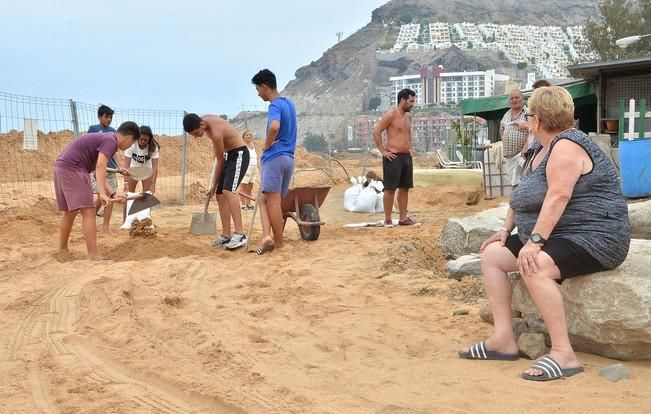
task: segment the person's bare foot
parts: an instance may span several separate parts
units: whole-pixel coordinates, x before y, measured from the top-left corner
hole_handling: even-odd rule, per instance
[[[106,227],[108,228],[102,228],[102,233],[107,234],[111,234],[111,232],[110,228]]]
[[[274,242],[273,239],[269,238],[265,238],[263,239],[262,239],[258,249],[256,250],[256,254],[258,255],[262,255],[269,252],[273,251],[277,247]]]
[[[107,260],[107,258],[98,254],[96,255],[90,255],[88,256],[89,260],[94,261],[100,261]]]

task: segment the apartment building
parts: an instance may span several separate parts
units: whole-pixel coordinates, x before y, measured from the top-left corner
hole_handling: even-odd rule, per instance
[[[446,72],[440,67],[424,67],[419,75],[407,75],[390,78],[392,92],[391,97],[391,106],[397,105],[397,95],[401,89],[408,88],[414,90],[416,94],[416,106],[422,106],[432,104],[452,104],[457,103],[464,99],[492,96],[495,92],[495,70],[471,72]]]
[[[429,29],[430,45],[438,49],[447,48],[452,46],[450,35],[450,28],[448,23],[441,22],[429,23]]]

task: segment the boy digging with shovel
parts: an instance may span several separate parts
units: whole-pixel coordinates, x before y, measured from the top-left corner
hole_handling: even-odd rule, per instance
[[[115,133],[111,132],[84,135],[73,141],[67,146],[55,161],[54,170],[54,182],[57,205],[59,210],[64,212],[60,226],[59,235],[59,249],[67,252],[69,238],[76,216],[81,210],[82,220],[82,228],[90,260],[100,260],[104,259],[100,254],[97,246],[96,233],[95,206],[90,176],[91,171],[96,171],[98,191],[101,203],[105,206],[112,202],[106,187],[106,170],[108,161],[119,150],[127,150],[139,136],[139,129],[136,123],[128,121],[121,124]]]
[[[249,151],[238,131],[227,121],[218,116],[212,115],[205,115],[201,117],[193,113],[185,115],[183,122],[184,130],[191,135],[198,138],[206,134],[212,140],[216,163],[211,181],[219,184],[210,188],[206,196],[210,197],[216,192],[223,232],[219,239],[215,240],[212,245],[215,248],[236,249],[245,245],[247,240],[243,232],[242,219],[237,189],[245,174],[249,163]],[[231,233],[231,217],[234,225],[234,233]]]

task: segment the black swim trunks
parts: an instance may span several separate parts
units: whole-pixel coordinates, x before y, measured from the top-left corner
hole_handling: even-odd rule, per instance
[[[250,158],[247,146],[243,146],[224,153],[225,164],[219,179],[216,194],[223,194],[224,190],[232,192],[236,192],[239,185],[243,179],[248,167]]]
[[[413,188],[413,164],[411,154],[407,153],[396,153],[396,158],[392,160],[383,157],[383,176],[384,188],[388,190],[394,190],[397,188]]]

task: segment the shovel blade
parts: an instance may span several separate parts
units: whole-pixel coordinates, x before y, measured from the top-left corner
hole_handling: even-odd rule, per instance
[[[131,215],[146,209],[154,206],[160,204],[160,201],[156,197],[152,195],[147,193],[143,193],[141,198],[133,200],[132,204],[128,212],[129,215]]]
[[[215,235],[217,232],[216,213],[205,213],[202,212],[198,213],[193,213],[192,217],[191,228],[191,234],[200,235]]]

